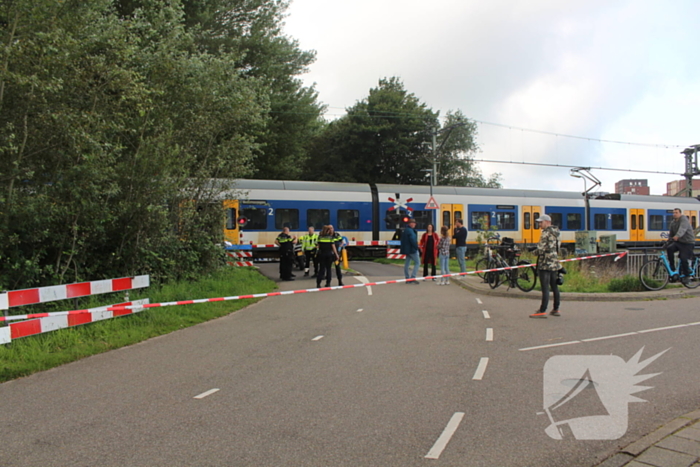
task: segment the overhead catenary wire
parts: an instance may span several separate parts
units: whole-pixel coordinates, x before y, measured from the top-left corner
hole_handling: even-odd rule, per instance
[[[587,166],[583,167],[580,165],[570,165],[546,163],[525,162],[482,159],[468,159],[471,161],[476,162],[499,163],[507,164],[526,165],[563,168],[580,168],[613,171],[631,172],[640,173],[676,175],[684,175],[683,173],[658,171],[652,171],[633,169],[612,168],[602,167],[595,167]]]

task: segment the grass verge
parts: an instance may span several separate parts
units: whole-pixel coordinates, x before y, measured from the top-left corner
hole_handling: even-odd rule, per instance
[[[14,340],[8,345],[0,346],[0,383],[51,368],[89,356],[136,343],[144,340],[229,314],[257,301],[248,299],[231,301],[148,309],[136,314]],[[155,303],[191,299],[209,298],[268,292],[275,289],[275,284],[252,268],[225,268],[196,282],[180,282],[133,292],[130,299],[150,298],[151,303]],[[80,307],[90,308],[120,302],[122,297],[116,299],[103,296],[95,296]]]

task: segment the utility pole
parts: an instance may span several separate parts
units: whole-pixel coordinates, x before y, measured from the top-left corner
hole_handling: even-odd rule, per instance
[[[686,187],[674,196],[681,196],[687,191],[687,197],[693,197],[692,179],[694,175],[699,175],[700,171],[698,168],[698,151],[700,148],[700,144],[696,144],[685,149],[680,153],[685,155],[685,172],[684,174],[686,182]]]

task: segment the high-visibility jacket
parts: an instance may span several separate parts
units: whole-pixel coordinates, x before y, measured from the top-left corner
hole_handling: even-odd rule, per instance
[[[306,251],[316,250],[319,236],[318,232],[313,234],[307,234],[301,237],[302,250]]]
[[[318,241],[318,247],[319,255],[324,256],[334,256],[333,247],[336,241],[335,237],[331,236],[319,236]]]
[[[293,241],[294,239],[289,235],[282,233],[275,239],[279,244],[279,251],[281,256],[286,255],[292,255],[294,247]]]

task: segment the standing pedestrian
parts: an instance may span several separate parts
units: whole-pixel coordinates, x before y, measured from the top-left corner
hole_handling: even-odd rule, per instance
[[[560,294],[557,281],[559,271],[561,268],[558,258],[559,242],[560,232],[558,228],[552,225],[551,217],[545,214],[540,216],[535,222],[539,222],[542,230],[540,240],[536,248],[532,248],[538,253],[537,268],[541,285],[542,297],[540,308],[535,313],[530,315],[531,318],[547,318],[547,310],[549,302],[549,294],[550,286],[554,296],[553,310],[549,313],[553,316],[560,316]]]
[[[335,240],[335,244],[338,256],[338,259],[334,262],[339,286],[343,286],[342,277],[342,269],[341,265],[342,253],[348,242],[347,238],[340,233],[334,230],[334,226],[330,225],[331,232]]]
[[[282,233],[276,238],[275,243],[279,248],[280,272],[280,278],[284,281],[294,281],[294,276],[292,272],[294,256],[294,245],[297,241],[297,237],[290,235],[289,227],[284,227]]]
[[[412,218],[410,218],[407,226],[402,233],[401,240],[400,253],[405,255],[404,273],[406,279],[415,279],[408,283],[420,284],[415,280],[420,261],[419,251],[419,247],[417,239],[417,231],[415,230],[416,220]],[[414,264],[412,272],[409,276],[410,261],[412,260]]]
[[[302,245],[302,249],[305,257],[305,262],[304,275],[308,276],[310,272],[310,264],[313,260],[314,269],[314,273],[312,277],[316,277],[318,273],[318,259],[316,258],[317,244],[319,235],[315,231],[313,226],[309,226],[307,234],[302,236],[300,239]]]
[[[316,277],[317,288],[321,288],[321,283],[325,278],[326,282],[325,287],[330,287],[332,275],[331,274],[331,267],[333,262],[338,259],[338,255],[335,244],[336,241],[331,229],[330,226],[324,226],[318,238],[318,248],[319,270],[317,278]]]
[[[439,236],[435,233],[433,224],[428,224],[426,231],[421,237],[419,248],[421,252],[421,261],[423,265],[423,275],[424,277],[428,276],[428,267],[431,266],[431,275],[435,277],[436,271],[436,265],[438,254],[438,248]],[[432,281],[436,281],[434,277]]]
[[[449,230],[447,226],[443,226],[441,229],[441,237],[438,243],[438,247],[440,266],[440,274],[445,275],[450,274],[449,265],[449,260],[451,239],[449,235]],[[449,285],[449,277],[442,277],[440,281],[439,285]]]
[[[690,274],[689,262],[693,257],[693,251],[695,243],[695,234],[688,219],[679,208],[675,208],[673,212],[673,219],[669,228],[669,244],[666,248],[668,255],[668,259],[671,270],[675,270],[675,252],[678,251],[680,264],[679,271],[681,280],[684,284],[688,282]],[[678,276],[674,275],[673,280],[677,280]]]
[[[460,272],[466,272],[466,265],[465,260],[467,245],[467,236],[468,232],[466,228],[465,228],[461,219],[456,219],[455,222],[454,237],[456,244],[456,254],[457,258],[460,268]]]

